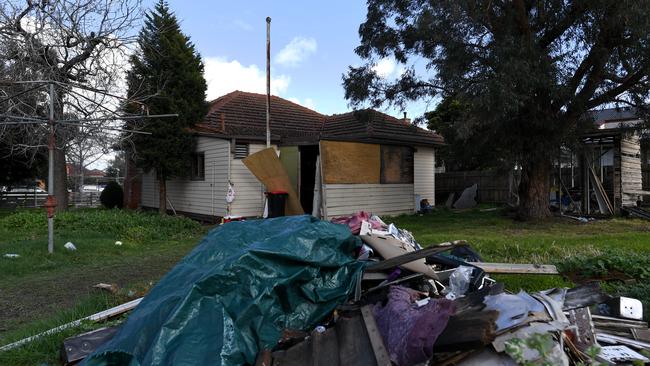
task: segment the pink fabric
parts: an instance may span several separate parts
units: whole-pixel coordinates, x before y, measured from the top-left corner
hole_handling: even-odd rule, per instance
[[[351,229],[352,234],[357,235],[360,233],[361,225],[363,221],[368,221],[373,229],[382,229],[382,225],[378,222],[370,219],[371,218],[371,214],[364,211],[360,211],[350,216],[339,217],[331,219],[331,223],[347,225]]]

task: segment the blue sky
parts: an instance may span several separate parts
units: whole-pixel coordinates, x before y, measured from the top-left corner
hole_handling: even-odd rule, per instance
[[[266,16],[271,16],[272,93],[304,105],[326,114],[341,113],[349,110],[340,79],[350,65],[360,65],[361,61],[353,49],[359,44],[358,27],[364,21],[366,13],[365,1],[252,1],[242,1],[170,0],[169,5],[181,22],[182,31],[189,35],[204,59],[208,84],[208,100],[236,89],[248,91],[265,92],[265,68]],[[397,76],[401,68],[391,60],[378,60],[378,72],[388,78]],[[418,117],[426,107],[423,102],[407,107],[408,117]],[[401,116],[400,110],[384,110],[394,115]],[[153,1],[144,3],[149,6]]]

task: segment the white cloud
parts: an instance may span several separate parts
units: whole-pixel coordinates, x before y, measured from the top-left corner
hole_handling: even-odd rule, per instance
[[[392,75],[395,71],[397,66],[395,60],[388,58],[383,58],[372,67],[372,70],[381,78],[387,78]]]
[[[240,19],[236,19],[233,21],[233,25],[237,28],[241,30],[249,32],[253,30],[254,28],[252,25]]]
[[[295,37],[283,48],[278,53],[275,60],[278,64],[289,67],[294,67],[298,65],[317,50],[317,41],[313,38]]]
[[[208,101],[235,90],[260,93],[266,93],[266,81],[265,70],[261,69],[256,65],[252,64],[248,66],[242,65],[239,61],[235,60],[228,61],[227,59],[220,57],[204,57],[204,76],[208,85],[207,94]],[[271,85],[271,93],[275,95],[280,95],[287,91],[290,81],[290,77],[286,75],[280,75],[274,76],[272,72]]]
[[[305,98],[305,99],[301,101],[300,99],[295,97],[290,97],[292,98],[286,98],[290,101],[294,103],[299,104],[307,108],[314,110],[316,110],[316,107],[314,102],[313,99],[309,98]]]

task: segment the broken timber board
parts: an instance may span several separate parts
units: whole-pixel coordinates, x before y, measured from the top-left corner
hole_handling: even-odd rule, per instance
[[[508,274],[533,274],[554,275],[558,275],[559,273],[555,265],[522,264],[498,263],[474,262],[468,262],[468,264],[481,268],[487,273]]]
[[[423,249],[411,252],[368,265],[366,269],[367,272],[375,272],[389,269],[424,258],[428,256],[449,250],[461,245],[466,245],[466,242],[462,241],[456,241],[452,243],[444,243]]]
[[[370,307],[368,305],[361,307],[361,312],[364,322],[377,364],[380,366],[388,366],[392,365],[388,351],[385,346],[380,332],[378,328]]]
[[[129,311],[133,309],[141,302],[143,298],[139,298],[117,306],[97,313],[81,319],[73,321],[32,336],[23,339],[0,347],[0,352],[10,350],[21,346],[48,335],[54,334],[66,329],[76,327],[81,325],[82,321],[88,320],[96,322],[102,321],[111,318]]]

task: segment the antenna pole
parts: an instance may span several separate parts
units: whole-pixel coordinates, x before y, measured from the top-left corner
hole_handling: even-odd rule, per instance
[[[271,18],[267,16],[266,20],[267,26],[266,51],[266,85],[267,89],[266,106],[266,144],[267,148],[271,146],[270,127],[270,104],[271,100],[270,81],[270,32]]]

